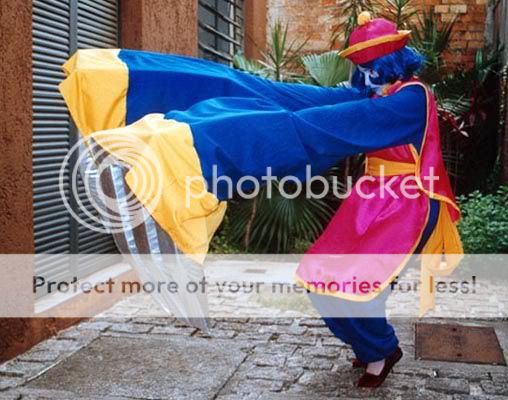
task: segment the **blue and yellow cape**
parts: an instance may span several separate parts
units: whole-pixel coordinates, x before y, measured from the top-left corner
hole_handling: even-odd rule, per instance
[[[154,178],[162,196],[151,213],[160,226],[167,232],[183,252],[200,260],[206,254],[211,237],[221,222],[230,193],[225,182],[214,185],[214,176],[228,176],[235,185],[244,176],[263,177],[269,166],[273,175],[280,177],[291,175],[304,180],[308,165],[314,174],[321,174],[346,156],[404,144],[420,146],[426,122],[426,99],[424,91],[415,85],[390,96],[373,99],[352,88],[327,88],[295,83],[279,83],[258,77],[209,61],[188,57],[129,50],[80,50],[63,66],[67,77],[59,87],[81,134],[87,139],[91,137],[104,149],[121,158],[114,143],[123,138],[134,137],[150,150],[149,154],[158,158],[161,169],[154,174],[141,166],[132,166],[125,179],[133,192],[143,204],[152,200],[154,193],[141,187],[154,187],[145,181]],[[185,180],[190,177],[202,177],[191,185],[192,192],[205,194],[187,204]],[[248,190],[252,182],[246,180],[241,189]]]

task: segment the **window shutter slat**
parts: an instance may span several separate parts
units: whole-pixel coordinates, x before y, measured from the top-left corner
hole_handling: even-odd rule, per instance
[[[111,236],[88,229],[73,220],[61,197],[59,186],[59,172],[65,157],[75,141],[76,133],[65,104],[58,90],[58,84],[65,78],[61,66],[77,48],[93,47],[98,48],[118,48],[118,5],[116,0],[34,0],[32,8],[33,22],[32,28],[33,42],[32,53],[33,67],[33,177],[34,240],[36,253],[52,253],[56,254],[77,252],[100,253],[117,253],[116,247]],[[108,265],[106,256],[100,263],[93,259],[78,271],[72,271],[64,268],[55,261],[36,262],[35,274],[43,275],[47,280],[58,279],[67,279],[73,275],[84,276]],[[68,168],[64,172],[63,187],[64,197],[72,203]],[[90,212],[96,213],[89,201],[86,201],[86,192],[80,188],[78,195]]]

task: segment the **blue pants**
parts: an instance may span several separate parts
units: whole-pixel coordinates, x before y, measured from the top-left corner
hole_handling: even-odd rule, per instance
[[[399,342],[392,327],[385,318],[385,311],[386,301],[391,291],[390,285],[370,302],[354,302],[327,295],[308,293],[314,306],[322,316],[339,315],[346,317],[323,317],[323,320],[335,336],[351,346],[357,358],[366,363],[382,360],[395,351]],[[436,224],[439,212],[439,202],[435,200],[430,200],[430,211],[429,220],[425,228],[420,242],[415,253],[419,253],[430,236]],[[347,315],[376,315],[376,317],[351,317]]]
[[[357,358],[364,362],[371,362],[384,359],[398,347],[398,341],[394,330],[385,317],[385,303],[391,291],[390,286],[372,300],[368,302],[357,302],[345,300],[332,296],[309,293],[310,298],[314,306],[322,316],[342,315],[346,317],[323,317],[323,320],[333,334],[345,343],[351,346]],[[351,317],[347,315],[365,315],[365,313],[372,315],[379,315],[379,317]]]

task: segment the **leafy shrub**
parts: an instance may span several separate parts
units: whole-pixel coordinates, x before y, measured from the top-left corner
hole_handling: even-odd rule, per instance
[[[504,186],[499,188],[496,193],[486,195],[479,192],[475,191],[466,196],[460,196],[459,202],[463,215],[459,228],[464,247],[466,253],[486,254],[499,253],[508,253],[508,186]]]
[[[214,236],[210,244],[209,252],[213,254],[235,254],[242,253],[242,249],[235,242],[232,236],[229,231],[230,223],[229,213],[226,213],[225,217],[220,227]]]

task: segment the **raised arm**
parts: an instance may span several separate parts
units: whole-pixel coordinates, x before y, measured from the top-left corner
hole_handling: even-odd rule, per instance
[[[329,88],[297,83],[282,83],[249,74],[218,63],[196,58],[177,55],[153,53],[129,50],[120,50],[119,57],[129,68],[129,90],[128,94],[127,123],[133,122],[146,114],[156,112],[166,112],[170,110],[184,110],[201,101],[217,97],[239,97],[263,99],[268,100],[287,110],[296,111],[301,109],[357,100],[364,97],[358,90],[350,88]]]
[[[307,166],[311,166],[313,174],[322,173],[339,159],[352,154],[407,143],[420,143],[425,124],[425,95],[422,88],[406,88],[393,96],[372,100],[368,99],[297,111],[289,111],[266,99],[228,97],[205,100],[185,111],[173,111],[167,114],[151,114],[126,127],[98,132],[92,136],[99,146],[128,164],[133,160],[123,159],[122,145],[124,139],[137,136],[144,144],[126,176],[126,181],[134,194],[144,205],[151,204],[155,193],[162,193],[152,214],[164,231],[168,232],[179,248],[187,254],[201,254],[206,251],[211,235],[219,225],[225,210],[224,203],[217,201],[229,198],[230,181],[237,190],[241,178],[250,176],[264,183],[263,178],[272,168],[271,175],[280,177],[291,175],[305,179]],[[248,180],[241,186],[245,190],[252,186],[252,180]],[[208,182],[208,191],[216,194],[207,193],[200,177]],[[215,189],[214,182],[220,182]]]
[[[419,86],[410,86],[391,96],[374,99],[366,99],[329,106],[316,107],[293,112],[282,109],[275,104],[262,100],[224,98],[205,101],[186,111],[166,113],[166,118],[188,123],[193,134],[194,146],[198,154],[205,179],[212,185],[214,165],[219,176],[229,176],[234,183],[244,176],[262,177],[266,175],[267,167],[271,168],[274,176],[293,175],[303,180],[306,175],[306,165],[311,166],[313,175],[323,173],[341,159],[351,155],[399,145],[413,143],[418,149],[424,133],[426,117],[426,97],[424,89]],[[227,198],[226,194],[219,185],[217,194],[219,198]]]
[[[269,100],[285,110],[296,111],[304,108],[335,104],[340,102],[357,100],[363,96],[355,89],[339,88],[327,88],[301,84],[277,83],[236,70],[224,65],[196,58],[140,51],[111,49],[88,49],[77,51],[66,63],[63,67],[68,77],[60,84],[60,90],[79,129],[86,136],[95,131],[117,128],[130,124],[151,113],[164,113],[170,110],[185,110],[199,102],[216,97],[240,97]]]
[[[300,137],[316,169],[323,171],[338,158],[342,158],[355,154],[367,152],[404,144],[412,144],[419,150],[423,136],[426,124],[427,101],[425,91],[421,85],[411,85],[393,95],[379,98],[367,99],[338,105],[307,109],[295,112],[295,123],[301,133]],[[311,135],[305,134],[305,132],[315,132]]]

